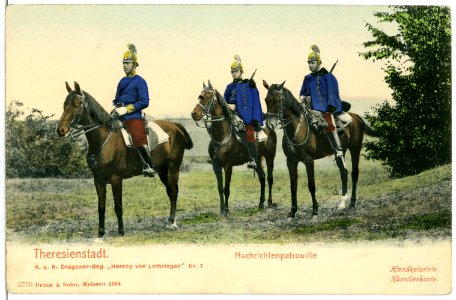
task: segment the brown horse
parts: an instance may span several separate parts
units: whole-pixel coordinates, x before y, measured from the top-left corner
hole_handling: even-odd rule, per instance
[[[57,127],[57,133],[61,136],[67,136],[75,132],[85,133],[89,146],[87,157],[88,164],[94,176],[94,181],[98,197],[99,229],[98,234],[101,238],[105,233],[106,185],[110,182],[112,189],[116,214],[118,221],[118,233],[123,236],[124,230],[122,212],[122,180],[141,174],[143,165],[138,153],[133,149],[126,147],[121,133],[116,127],[111,117],[91,95],[81,89],[76,81],[74,90],[66,83],[68,94],[64,103],[64,110]],[[165,186],[171,207],[167,227],[173,229],[177,228],[175,217],[178,191],[179,170],[182,162],[184,150],[193,148],[193,143],[188,133],[182,125],[164,120],[155,121],[169,136],[169,141],[158,145],[151,153],[151,159],[159,174],[160,179]]]
[[[203,89],[199,98],[199,102],[192,111],[191,115],[196,123],[202,119],[211,138],[208,151],[212,161],[213,169],[217,179],[220,202],[220,213],[224,215],[228,215],[229,209],[228,202],[230,194],[230,185],[233,166],[242,165],[249,161],[250,157],[245,144],[237,139],[235,126],[233,123],[233,117],[224,98],[209,82],[207,86],[203,83]],[[262,157],[266,159],[268,187],[269,185],[268,208],[277,207],[272,201],[273,169],[273,165],[276,152],[276,148],[277,138],[274,130],[264,128],[268,138],[264,141],[260,142],[256,142],[259,163],[256,167],[255,171],[257,172],[261,186],[261,190],[259,207],[264,209],[265,195],[265,176],[262,165]],[[222,167],[225,173],[225,185],[223,188],[223,180]]]
[[[298,176],[297,167],[299,162],[305,163],[308,179],[308,188],[312,198],[313,210],[312,215],[318,215],[318,203],[315,196],[314,160],[319,159],[334,154],[334,153],[324,133],[316,133],[310,129],[309,122],[307,118],[308,111],[306,111],[288,89],[283,86],[285,82],[279,85],[275,84],[270,85],[263,79],[263,85],[268,91],[265,101],[267,106],[267,119],[266,123],[269,127],[274,128],[279,125],[283,128],[284,132],[282,144],[283,150],[287,158],[287,166],[289,171],[291,190],[291,210],[289,217],[293,218],[297,210],[297,180]],[[350,151],[352,164],[352,191],[349,208],[354,208],[356,200],[356,190],[359,172],[358,168],[363,139],[364,132],[370,135],[375,135],[374,131],[366,125],[362,118],[356,114],[350,113],[352,120],[345,128],[345,132],[340,138],[344,155],[347,149]],[[340,170],[342,183],[342,196],[337,209],[344,209],[346,205],[347,195],[347,174],[346,170]]]

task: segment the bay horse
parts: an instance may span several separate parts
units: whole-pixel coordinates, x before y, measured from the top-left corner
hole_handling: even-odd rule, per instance
[[[87,161],[94,177],[94,181],[98,197],[98,206],[99,222],[98,237],[104,236],[105,231],[106,189],[107,183],[111,184],[115,207],[115,211],[118,222],[118,234],[124,235],[122,204],[122,180],[128,178],[142,174],[143,163],[135,150],[126,146],[120,131],[115,125],[114,120],[90,94],[82,90],[77,82],[74,82],[75,90],[72,90],[68,83],[66,83],[68,94],[64,103],[64,111],[58,123],[57,132],[60,137],[85,133],[89,146],[87,157]],[[177,229],[176,219],[175,219],[178,194],[178,187],[179,171],[183,158],[184,150],[193,148],[193,143],[186,129],[180,124],[164,120],[155,121],[169,136],[169,141],[159,145],[150,153],[152,161],[158,172],[160,179],[164,185],[170,201],[170,214],[168,220],[167,228]]]
[[[248,151],[244,143],[238,140],[235,133],[236,129],[234,124],[233,115],[230,111],[226,102],[222,95],[215,89],[214,89],[209,81],[207,86],[203,82],[203,90],[198,98],[199,102],[192,111],[191,115],[196,124],[203,119],[205,127],[211,138],[208,149],[208,152],[212,160],[212,164],[213,170],[216,176],[220,201],[220,214],[227,216],[229,209],[230,185],[233,167],[247,163],[250,158]],[[259,208],[264,208],[265,196],[265,175],[262,164],[262,158],[265,158],[267,169],[267,177],[269,190],[268,199],[268,207],[273,208],[277,206],[272,200],[273,170],[277,139],[275,131],[271,129],[265,128],[265,132],[268,136],[266,140],[261,142],[255,142],[258,154],[258,163],[255,169],[261,185],[260,194]],[[224,170],[225,176],[225,184],[223,187],[223,178],[222,169]]]
[[[284,87],[285,81],[281,84],[274,84],[270,85],[263,79],[263,85],[268,91],[265,101],[267,106],[267,112],[266,123],[268,127],[274,128],[277,126],[282,126],[284,133],[282,143],[282,147],[287,159],[287,165],[290,177],[291,199],[291,210],[288,217],[294,218],[297,211],[297,184],[298,176],[297,167],[299,162],[303,162],[306,168],[308,183],[308,187],[312,200],[312,216],[318,215],[318,204],[315,194],[316,188],[314,174],[314,160],[326,157],[334,154],[328,140],[323,132],[316,133],[311,129],[306,115],[309,113],[298,101],[288,89]],[[353,120],[345,127],[344,134],[340,138],[344,157],[347,149],[350,151],[352,168],[351,176],[352,180],[352,191],[350,201],[349,208],[355,209],[357,183],[359,174],[359,164],[360,154],[363,142],[363,137],[365,132],[369,135],[375,136],[375,131],[369,127],[359,115],[353,113],[349,113]],[[340,170],[342,185],[342,196],[336,209],[345,209],[347,198],[347,170]]]

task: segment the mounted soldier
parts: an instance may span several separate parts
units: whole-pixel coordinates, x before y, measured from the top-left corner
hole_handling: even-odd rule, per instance
[[[343,108],[342,101],[339,96],[338,82],[336,78],[322,66],[319,48],[315,45],[311,46],[312,51],[308,56],[308,65],[311,73],[305,76],[303,82],[300,92],[300,101],[306,106],[310,105],[310,108],[315,111],[321,113],[322,120],[317,122],[319,129],[323,129],[327,137],[334,152],[336,163],[346,169],[342,148],[336,128],[336,123],[334,117],[343,113]]]
[[[260,127],[263,125],[263,114],[259,96],[259,92],[253,79],[253,75],[250,79],[243,79],[242,76],[244,72],[242,63],[239,55],[234,55],[235,60],[231,65],[231,73],[233,80],[225,89],[224,97],[230,109],[235,112],[245,125],[245,132],[244,141],[243,141],[247,148],[251,159],[248,164],[248,168],[255,169],[255,166],[259,164],[257,150],[255,144],[256,139],[261,140],[266,136]]]
[[[131,136],[133,146],[137,151],[143,163],[143,176],[154,177],[156,172],[154,168],[149,152],[144,120],[142,116],[142,110],[149,106],[149,96],[147,83],[142,77],[136,74],[136,69],[138,64],[136,47],[132,44],[128,45],[129,50],[124,53],[123,58],[123,68],[126,76],[122,78],[118,84],[115,98],[113,101],[114,108],[111,113],[112,116],[122,121],[127,128]]]

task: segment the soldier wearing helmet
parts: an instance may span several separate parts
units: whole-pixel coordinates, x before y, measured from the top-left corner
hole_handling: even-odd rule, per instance
[[[147,83],[142,77],[136,74],[136,67],[139,65],[137,59],[137,52],[136,47],[132,44],[128,45],[129,50],[124,53],[122,62],[124,71],[126,76],[122,78],[118,84],[116,94],[113,103],[115,107],[111,113],[113,117],[123,121],[131,135],[133,147],[137,150],[139,155],[143,162],[143,175],[153,177],[156,172],[150,157],[147,140],[146,132],[144,126],[144,121],[142,118],[142,110],[148,107],[149,103],[149,96]]]
[[[308,56],[308,65],[311,73],[305,76],[303,82],[300,92],[300,102],[310,102],[311,109],[321,112],[323,117],[328,125],[324,131],[335,154],[337,164],[345,169],[346,169],[343,153],[339,138],[337,133],[334,119],[334,115],[338,115],[342,113],[342,102],[339,96],[338,82],[335,77],[323,67],[321,65],[322,63],[319,48],[315,45],[311,46],[312,51]]]
[[[243,67],[239,55],[234,55],[235,60],[231,65],[231,72],[233,80],[225,89],[224,97],[228,104],[231,110],[233,110],[237,113],[244,123],[246,128],[245,136],[244,140],[250,155],[251,159],[247,166],[250,168],[256,168],[258,164],[258,156],[255,143],[255,131],[257,135],[262,133],[261,127],[263,124],[263,115],[259,96],[259,92],[253,79],[242,79]]]

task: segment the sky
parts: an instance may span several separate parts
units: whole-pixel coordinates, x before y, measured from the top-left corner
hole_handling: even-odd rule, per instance
[[[391,91],[384,81],[383,63],[375,63],[360,58],[359,53],[366,50],[361,44],[373,38],[365,26],[367,22],[394,32],[394,27],[378,23],[373,12],[389,10],[387,6],[367,5],[306,5],[302,4],[274,5],[247,4],[227,5],[29,5],[11,5],[6,8],[6,102],[19,100],[28,108],[36,108],[58,119],[63,111],[63,102],[67,94],[65,80],[72,85],[75,80],[108,111],[112,111],[112,103],[118,82],[123,77],[122,58],[128,43],[134,43],[137,49],[139,66],[137,71],[148,83],[151,104],[144,112],[157,118],[176,117],[189,117],[196,103],[204,81],[211,80],[212,85],[222,93],[231,81],[230,66],[236,53],[240,56],[245,70],[244,78],[248,78],[257,69],[255,77],[265,112],[264,98],[267,92],[262,85],[263,79],[270,83],[280,83],[286,80],[286,85],[297,97],[305,74],[309,73],[306,60],[312,44],[316,44],[320,49],[323,66],[329,70],[338,59],[338,63],[333,73],[338,78],[341,98],[352,103],[352,109],[361,114],[374,104],[391,98]]]

